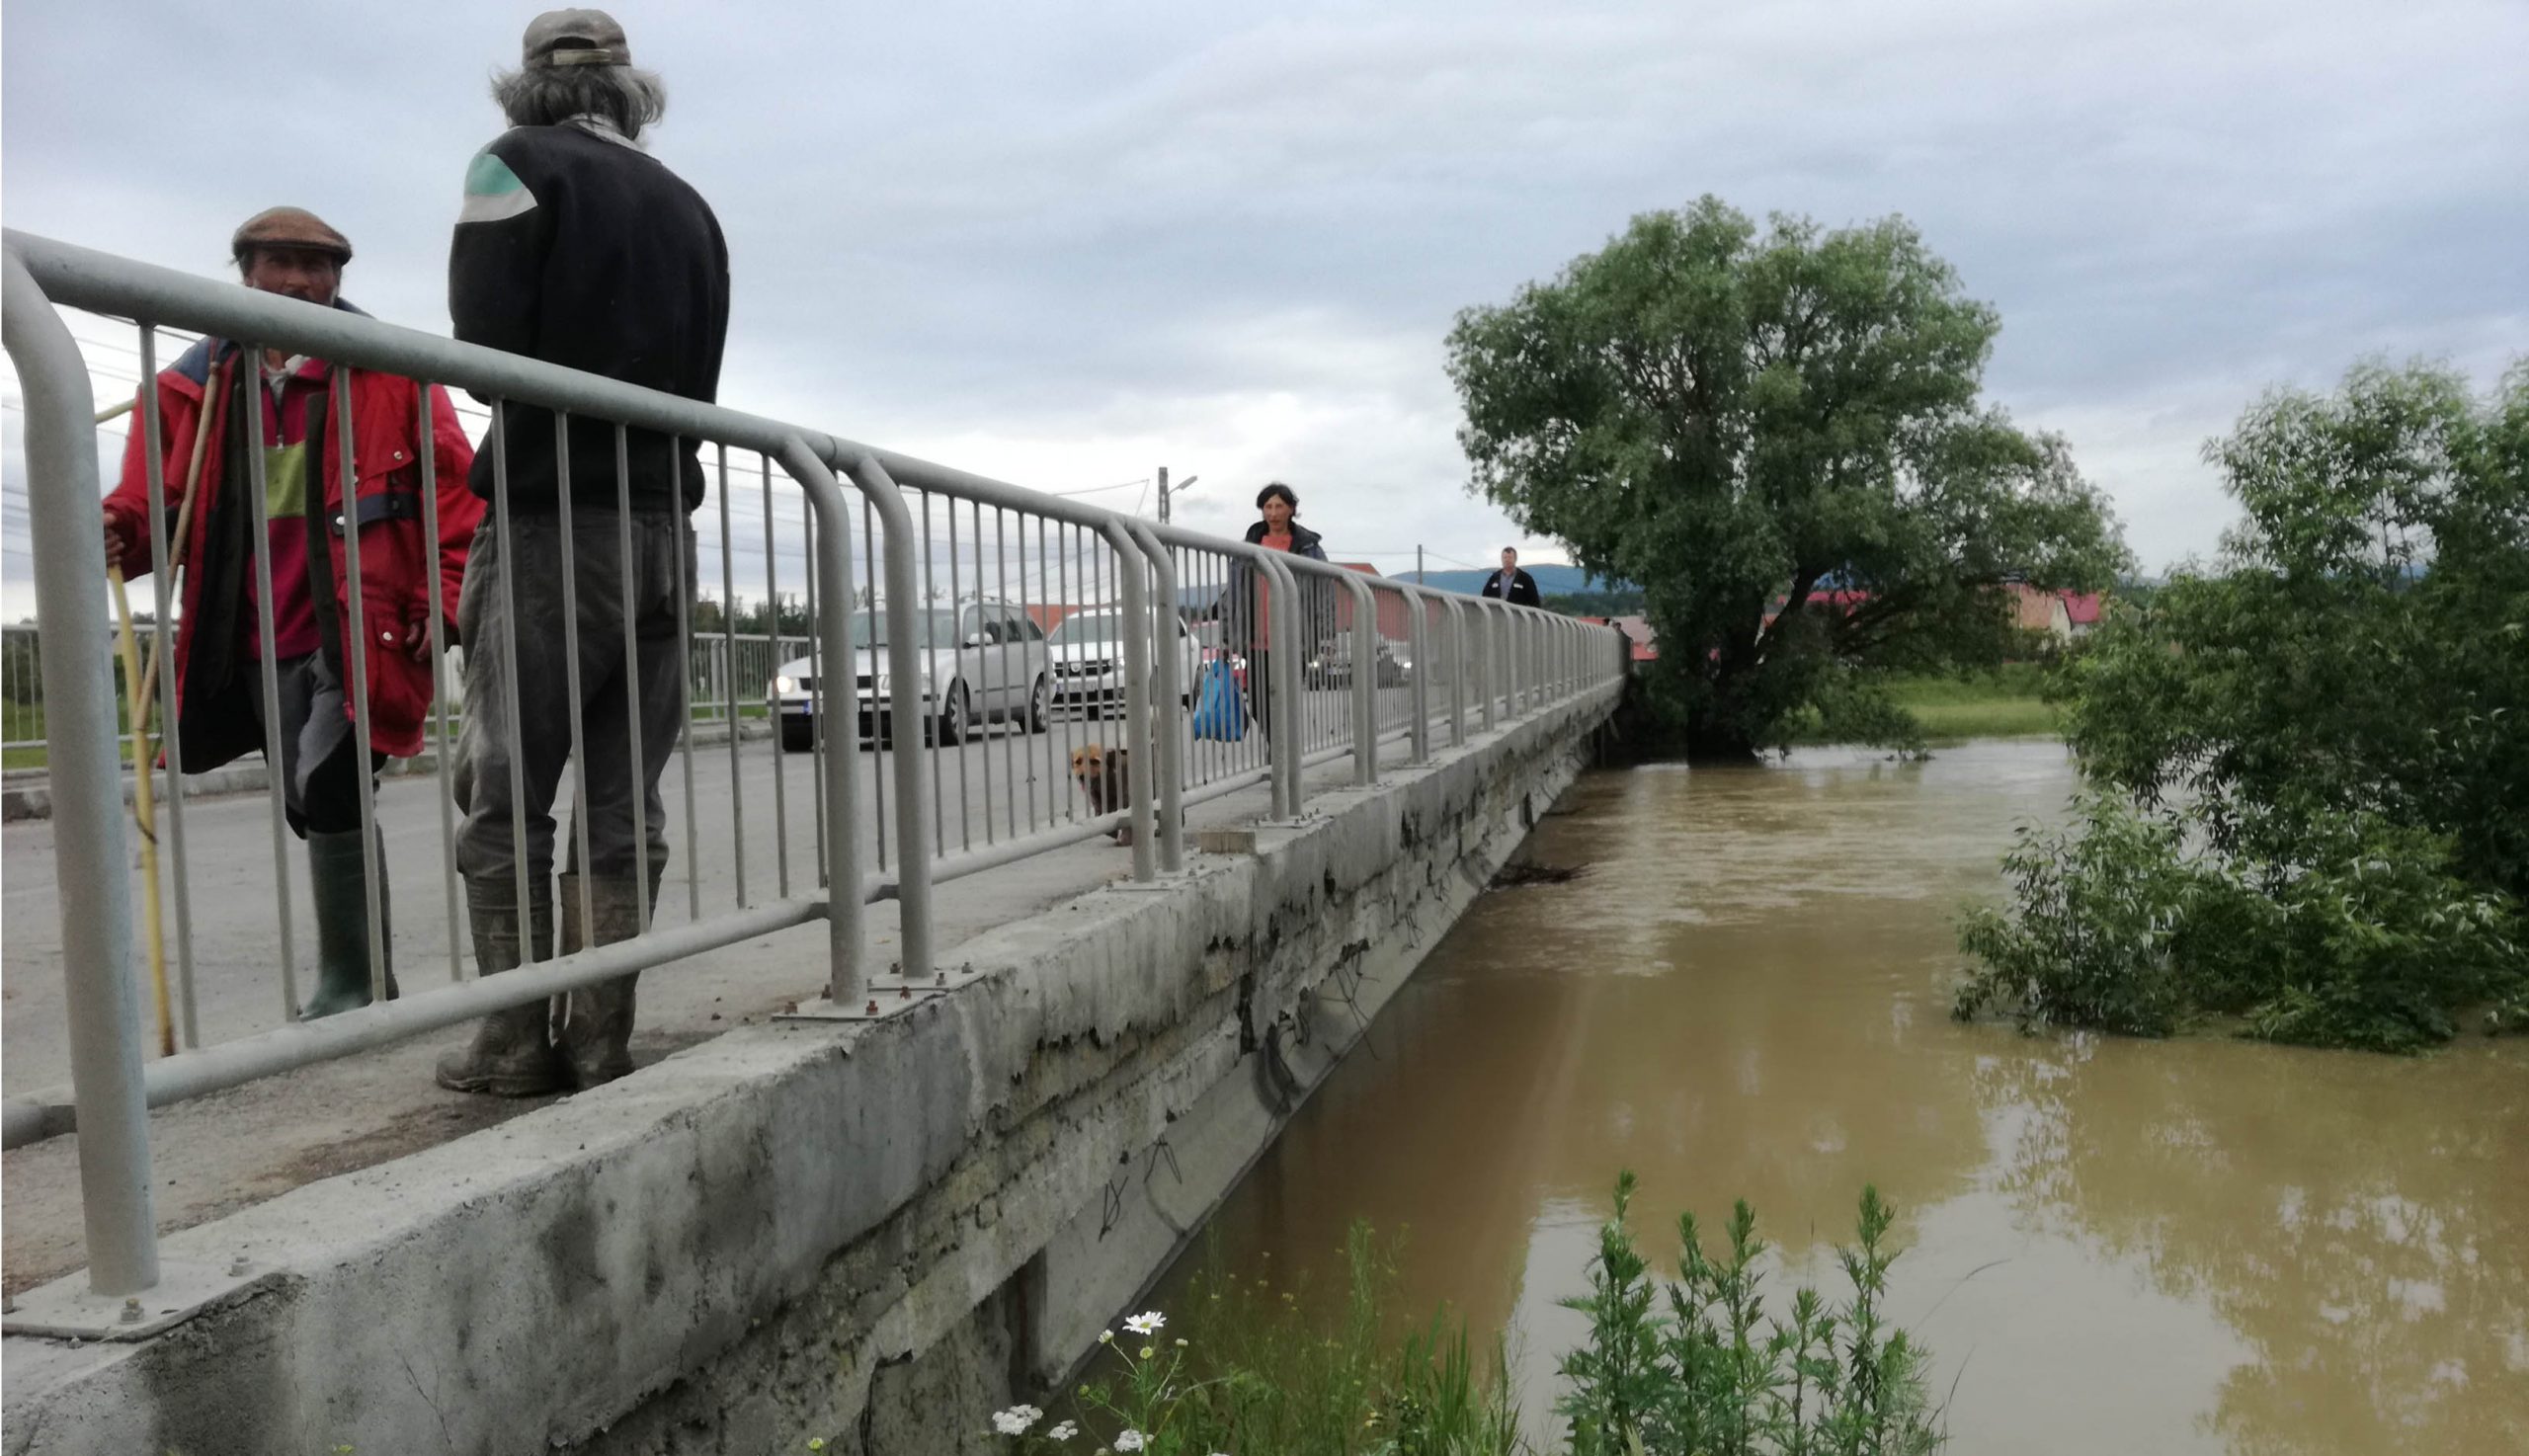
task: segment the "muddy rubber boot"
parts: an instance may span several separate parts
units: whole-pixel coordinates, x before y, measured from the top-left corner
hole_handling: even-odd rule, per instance
[[[559,1045],[578,1086],[585,1090],[618,1079],[634,1070],[628,1044],[634,1020],[636,973],[567,994],[557,1017]],[[585,882],[593,924],[583,928],[579,909],[583,877],[566,874],[560,880],[563,954],[637,937],[643,928],[634,876],[587,876]]]
[[[565,1090],[569,1085],[568,1068],[550,1039],[548,1003],[540,999],[529,1005],[494,1013],[480,1022],[470,1047],[442,1057],[435,1072],[438,1084],[452,1091],[508,1097],[536,1096]],[[517,910],[513,884],[506,876],[468,881],[467,903],[479,973],[487,976],[519,967],[523,948],[532,960],[544,959],[551,927],[551,905],[539,896],[524,926]]]
[[[367,949],[367,917],[363,836],[356,832],[309,834],[307,851],[318,935],[318,988],[301,1012],[301,1019],[313,1019],[367,1006],[372,1001]],[[391,913],[382,876],[379,889],[380,953],[388,999],[396,997],[391,958]]]

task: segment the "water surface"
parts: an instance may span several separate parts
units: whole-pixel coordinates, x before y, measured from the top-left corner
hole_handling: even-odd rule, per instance
[[[1514,1377],[1533,1432],[1550,1434],[1554,1363],[1583,1328],[1557,1301],[1579,1292],[1617,1169],[1638,1172],[1637,1229],[1658,1265],[1673,1267],[1675,1214],[1691,1207],[1712,1227],[1745,1195],[1797,1277],[1840,1294],[1824,1255],[1850,1228],[1859,1186],[1871,1180],[1901,1209],[1892,1313],[1930,1340],[1956,1452],[2529,1452],[2529,1041],[2473,1039],[2415,1060],[2208,1041],[2037,1038],[1949,1018],[1958,905],[2000,891],[1996,861],[2018,824],[2059,816],[2075,778],[2060,745],[1976,743],[1911,766],[1833,749],[1747,770],[1655,767],[1588,775],[1531,837],[1525,857],[1584,871],[1570,882],[1490,893],[1451,931],[1347,1060],[1231,1198],[1215,1222],[1232,1266],[1327,1270],[1353,1215],[1406,1232],[1403,1306],[1455,1305],[1478,1333],[1511,1332]]]

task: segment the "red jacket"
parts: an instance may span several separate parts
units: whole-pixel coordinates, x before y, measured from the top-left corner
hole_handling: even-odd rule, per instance
[[[419,754],[434,689],[432,665],[411,657],[408,644],[427,632],[431,610],[443,612],[451,643],[466,554],[484,508],[466,485],[473,453],[444,389],[432,387],[432,410],[439,540],[427,540],[419,511],[418,384],[407,378],[354,369],[350,385],[356,494],[367,519],[360,539],[372,749],[399,758]],[[218,416],[210,424],[188,541],[183,548],[182,614],[174,648],[185,771],[199,771],[262,746],[262,731],[227,710],[204,722],[183,703],[186,692],[260,687],[250,644],[258,628],[243,590],[252,573],[251,515],[240,524],[223,511],[252,512],[252,500],[227,490],[240,359],[234,345],[204,341],[157,376],[168,531],[180,516],[207,378],[215,367],[222,381]],[[151,569],[144,433],[134,412],[120,485],[104,501],[106,526],[120,536],[124,574],[135,579]],[[349,575],[339,527],[322,532],[331,566],[331,600],[318,602],[317,618],[349,689],[352,667],[342,653],[349,630]],[[310,441],[321,459],[324,521],[341,519],[344,496],[338,423],[328,421],[323,441]],[[214,622],[229,623],[235,640],[213,653],[230,681],[197,684],[190,670],[202,653],[199,630]],[[217,522],[223,546],[209,545]],[[202,600],[208,583],[220,600]]]

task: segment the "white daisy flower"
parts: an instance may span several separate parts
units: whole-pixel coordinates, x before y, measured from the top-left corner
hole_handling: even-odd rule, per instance
[[[992,1419],[999,1434],[1015,1436],[1024,1434],[1044,1415],[1040,1409],[1026,1405],[1020,1405],[994,1414]]]

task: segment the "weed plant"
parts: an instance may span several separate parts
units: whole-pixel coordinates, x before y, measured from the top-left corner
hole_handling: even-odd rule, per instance
[[[1462,1324],[1443,1312],[1398,1335],[1393,1313],[1396,1249],[1356,1222],[1346,1236],[1342,1308],[1330,1319],[1314,1319],[1309,1289],[1226,1272],[1214,1252],[1174,1322],[1159,1310],[1134,1316],[1106,1334],[1063,1419],[1024,1404],[992,1415],[993,1429],[1018,1451],[1200,1456],[1204,1453],[1306,1453],[1310,1456],[1511,1456],[1532,1450],[1521,1437],[1502,1342],[1479,1353]],[[1591,1318],[1589,1340],[1561,1362],[1569,1456],[1921,1456],[1942,1444],[1922,1380],[1927,1351],[1883,1317],[1892,1212],[1871,1188],[1861,1195],[1856,1245],[1837,1254],[1852,1296],[1836,1307],[1804,1286],[1779,1313],[1769,1311],[1760,1267],[1768,1251],[1744,1200],[1727,1226],[1728,1253],[1708,1255],[1691,1213],[1681,1219],[1678,1280],[1657,1281],[1635,1247],[1627,1219],[1636,1179],[1624,1173],[1591,1271],[1591,1292],[1568,1303]]]
[[[1629,1171],[1617,1179],[1614,1216],[1602,1227],[1588,1294],[1565,1302],[1591,1318],[1591,1339],[1561,1362],[1566,1389],[1556,1408],[1569,1421],[1570,1456],[1918,1456],[1939,1449],[1944,1439],[1923,1380],[1928,1351],[1883,1316],[1887,1271],[1897,1254],[1886,1240],[1894,1213],[1871,1186],[1860,1197],[1855,1244],[1836,1254],[1851,1297],[1833,1307],[1812,1286],[1798,1288],[1784,1311],[1770,1310],[1762,1292],[1764,1244],[1750,1205],[1739,1200],[1725,1230],[1726,1252],[1716,1258],[1706,1251],[1693,1213],[1680,1216],[1678,1279],[1658,1281],[1635,1244],[1628,1217],[1636,1180]]]

